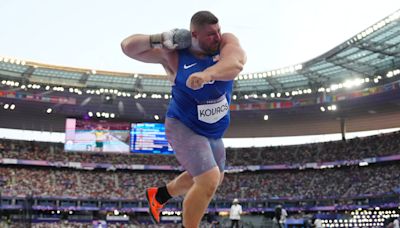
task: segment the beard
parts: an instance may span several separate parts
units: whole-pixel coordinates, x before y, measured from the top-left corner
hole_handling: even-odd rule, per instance
[[[200,40],[192,38],[192,44],[191,48],[196,51],[199,52],[205,53],[207,55],[213,55],[217,53],[219,51],[220,47],[220,43],[215,43],[215,47],[203,45],[198,41]]]

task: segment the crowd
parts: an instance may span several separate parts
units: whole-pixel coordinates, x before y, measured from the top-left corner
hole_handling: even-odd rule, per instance
[[[281,198],[304,199],[344,198],[364,195],[391,194],[395,192],[400,193],[399,164],[392,162],[365,166],[350,166],[327,169],[318,169],[262,171],[233,173],[227,172],[222,184],[215,196],[215,200],[231,200],[235,198],[260,200]],[[176,172],[154,171],[84,170],[63,168],[31,167],[16,165],[0,166],[0,188],[2,196],[20,196],[27,195],[49,197],[56,196],[85,198],[108,199],[145,200],[144,190],[150,186],[162,186],[176,176]],[[290,146],[251,148],[227,148],[227,166],[253,165],[288,164],[329,161],[350,160],[372,157],[400,154],[400,132],[386,134],[341,141]],[[130,165],[134,164],[179,166],[174,156],[168,155],[98,153],[76,152],[65,152],[63,144],[0,139],[0,159],[7,158],[64,162],[101,163]],[[76,222],[70,223],[63,221],[55,223],[34,223],[31,227],[43,228],[52,227],[92,227],[94,225]],[[107,227],[150,227],[136,222],[131,225],[113,224]],[[10,224],[0,223],[0,227],[19,227],[18,224]],[[175,227],[171,224],[164,227]]]
[[[58,196],[81,197],[112,198],[125,198],[135,200],[140,199],[144,199],[144,191],[147,186],[152,185],[157,186],[173,178],[173,174],[161,173],[122,172],[102,171],[88,171],[64,169],[28,168],[8,168],[0,167],[0,180],[2,183],[2,194],[11,196],[32,194],[34,196]]]
[[[360,138],[356,138],[345,141],[336,141],[330,142],[309,144],[290,146],[279,146],[269,147],[228,149],[227,154],[228,165],[246,165],[255,164],[260,165],[283,164],[289,164],[315,162],[362,159],[363,158],[383,156],[396,154],[400,154],[400,131],[391,133],[378,135]]]
[[[381,156],[391,155],[400,153],[400,132],[395,132],[391,133],[360,138],[356,138],[345,141],[339,141],[299,145],[293,146],[282,146],[251,148],[227,148],[227,165],[233,166],[248,165],[292,164],[299,163],[345,160],[350,160]],[[147,154],[101,153],[75,152],[64,152],[63,144],[57,143],[50,143],[10,140],[0,139],[0,158],[12,158],[32,160],[39,160],[69,162],[98,163],[124,164],[127,165],[135,164],[154,165],[164,165],[179,166],[174,156],[163,155],[165,156]]]
[[[61,221],[63,222],[54,222],[48,223],[50,222],[43,222],[33,223],[29,226],[32,228],[90,228],[97,227],[92,224],[92,223],[70,222],[66,221]],[[133,222],[134,224],[113,223],[109,223],[107,224],[107,228],[177,228],[181,226],[177,224],[161,224],[157,225],[151,224],[140,224]],[[4,222],[0,222],[0,227],[5,228],[17,228],[26,227],[26,224],[15,222],[9,222],[11,223]],[[101,227],[105,227],[103,226],[98,226]],[[204,227],[206,226],[201,226]]]
[[[21,141],[0,139],[0,158],[12,158],[30,160],[43,160],[47,161],[70,162],[95,163],[121,164],[130,165],[134,164],[157,165],[167,165],[178,166],[178,163],[173,155],[164,155],[164,156],[148,154],[111,153],[77,152],[64,152],[64,145],[60,143],[50,143],[26,141]]]
[[[281,197],[286,197],[308,199],[314,199],[330,197],[345,197],[363,194],[381,194],[392,193],[400,188],[400,180],[397,175],[400,168],[400,164],[387,164],[385,165],[375,165],[364,167],[354,166],[331,169],[261,172],[227,173],[223,183],[216,195],[216,199],[223,199],[242,198],[257,199]],[[32,168],[12,167],[0,167],[0,179],[2,186],[2,194],[11,196],[32,194],[34,196],[53,196],[109,198],[121,198],[135,200],[145,200],[144,191],[146,187],[163,185],[173,178],[177,173],[154,171],[141,172],[137,171],[108,171],[96,170],[92,171],[65,169]]]
[[[400,188],[400,180],[398,177],[398,172],[400,165],[396,164],[388,165],[364,167],[355,166],[336,169],[289,171],[260,172],[256,173],[242,173],[226,175],[223,185],[219,190],[217,197],[225,198],[229,199],[237,197],[257,199],[282,197],[308,199],[320,199],[330,197],[349,197],[367,194],[382,194],[393,193],[396,189]]]
[[[221,188],[217,192],[216,198],[228,199],[237,198],[264,198],[285,197],[308,198],[343,197],[365,194],[373,194],[388,193],[400,188],[400,180],[398,176],[399,165],[391,164],[362,167],[355,166],[320,170],[294,170],[262,172],[228,173]],[[2,194],[8,195],[61,196],[107,198],[123,198],[135,200],[144,200],[143,190],[149,186],[160,186],[172,179],[177,173],[146,171],[128,171],[80,170],[53,168],[28,168],[19,166],[0,166],[0,186],[2,186]],[[391,133],[342,141],[290,146],[254,148],[227,149],[227,165],[248,165],[285,164],[327,161],[360,159],[361,158],[400,154],[400,132]],[[167,165],[178,166],[174,156],[162,155],[125,154],[64,152],[63,144],[10,140],[0,139],[0,158],[9,158],[69,162],[125,164]]]

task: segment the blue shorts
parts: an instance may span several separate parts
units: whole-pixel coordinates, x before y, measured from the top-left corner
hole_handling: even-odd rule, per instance
[[[167,117],[165,121],[166,136],[176,155],[177,160],[188,173],[193,177],[197,176],[217,166],[222,173],[225,167],[226,155],[224,145],[222,139],[218,139],[206,138],[205,136],[199,135],[194,132],[177,119]]]

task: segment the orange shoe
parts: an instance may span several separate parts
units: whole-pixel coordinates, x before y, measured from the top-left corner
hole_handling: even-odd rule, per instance
[[[156,224],[160,223],[160,214],[162,207],[163,209],[164,204],[160,204],[155,198],[158,188],[152,187],[154,188],[148,188],[146,191],[146,195],[149,206],[149,212],[153,220]]]

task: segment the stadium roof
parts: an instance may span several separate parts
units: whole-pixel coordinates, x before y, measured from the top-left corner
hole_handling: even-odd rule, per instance
[[[236,85],[236,91],[244,92],[269,91],[284,92],[297,89],[328,87],[334,83],[341,83],[347,80],[357,78],[371,77],[386,73],[400,65],[400,10],[383,19],[348,40],[322,55],[311,60],[298,65],[266,72],[262,72],[239,76]]]
[[[343,83],[349,79],[370,77],[385,75],[388,71],[398,68],[400,64],[400,10],[399,10],[361,32],[329,51],[309,61],[296,65],[264,72],[258,72],[240,75],[235,82],[235,93],[240,94],[248,93],[287,92],[299,89],[311,89],[315,91],[322,87],[326,87],[336,83]],[[103,88],[123,90],[129,92],[164,93],[170,93],[170,84],[165,75],[136,74],[100,71],[85,69],[50,65],[5,58],[0,58],[0,78],[5,79],[10,79],[22,82],[69,86],[81,88]]]

